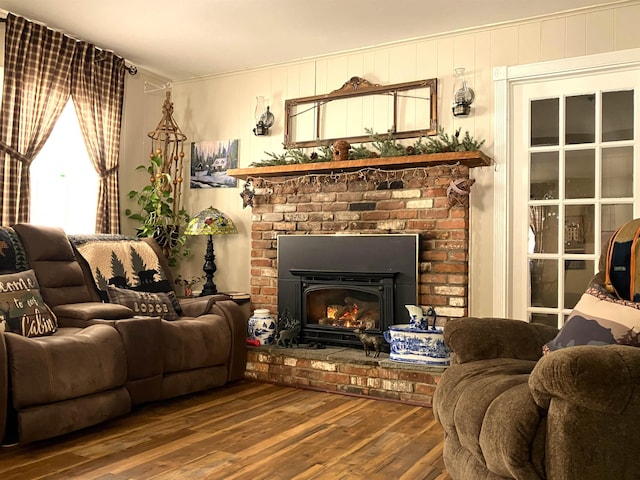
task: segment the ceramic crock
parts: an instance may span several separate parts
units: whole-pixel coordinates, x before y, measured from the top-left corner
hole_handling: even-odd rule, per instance
[[[450,353],[444,342],[442,327],[429,328],[428,330],[420,330],[408,324],[396,324],[390,326],[384,333],[384,338],[390,345],[390,360],[409,363],[439,365],[444,366],[449,365],[450,359]]]
[[[391,325],[388,330],[383,333],[385,339],[390,345],[390,359],[396,361],[410,363],[438,365],[447,366],[450,362],[450,353],[444,341],[443,328],[436,326],[437,316],[434,307],[429,307],[426,313],[421,307],[413,305],[404,305],[409,313],[410,323]],[[434,317],[430,326],[429,317]]]
[[[258,340],[261,345],[268,345],[274,342],[276,327],[275,319],[268,309],[255,309],[248,322],[248,338],[252,340]]]

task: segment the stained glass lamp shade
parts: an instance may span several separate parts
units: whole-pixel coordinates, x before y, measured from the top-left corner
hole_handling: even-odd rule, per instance
[[[213,276],[216,270],[215,259],[212,236],[215,235],[225,235],[238,233],[232,220],[226,214],[211,206],[199,213],[191,219],[185,231],[186,235],[208,235],[203,271],[205,272],[206,280],[200,296],[210,295],[218,293],[215,283],[213,281]]]

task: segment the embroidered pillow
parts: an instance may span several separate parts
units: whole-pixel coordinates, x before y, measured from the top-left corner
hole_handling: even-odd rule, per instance
[[[634,346],[640,346],[640,303],[617,299],[604,290],[602,286],[595,284],[588,288],[574,308],[557,336],[543,347],[543,354],[562,348],[579,345],[597,345],[618,344]]]
[[[147,292],[140,292],[111,286],[107,286],[107,292],[111,303],[115,303],[129,307],[137,316],[153,316],[160,317],[166,320],[177,320],[179,317],[173,306],[173,302],[171,296],[176,296],[172,293],[165,293],[159,292],[155,293]]]
[[[58,326],[56,317],[42,299],[36,277],[32,269],[17,273],[0,275],[0,331],[8,331],[28,337],[34,337],[50,335],[56,331]]]

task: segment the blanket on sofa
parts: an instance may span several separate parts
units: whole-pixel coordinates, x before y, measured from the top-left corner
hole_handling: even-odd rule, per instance
[[[136,238],[122,235],[108,234],[96,234],[94,235],[73,235],[69,236],[71,242],[90,267],[95,283],[103,300],[110,300],[107,294],[109,286],[125,289],[154,293],[161,292],[173,292],[173,287],[165,276],[156,254],[148,244]]]
[[[30,268],[29,264],[26,257],[26,253],[18,236],[14,229],[10,227],[0,227],[0,274],[14,273],[24,271]]]

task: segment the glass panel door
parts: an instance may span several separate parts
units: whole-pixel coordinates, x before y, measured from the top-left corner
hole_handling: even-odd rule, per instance
[[[634,162],[638,132],[638,102],[634,74],[619,74],[615,76],[607,75],[526,85],[516,89],[516,99],[522,109],[522,118],[514,123],[514,130],[521,140],[514,148],[514,197],[512,215],[514,238],[513,280],[522,280],[523,289],[515,292],[513,316],[535,322],[560,327],[587,287],[598,267],[600,252],[617,226],[634,217],[638,202],[638,168]]]

